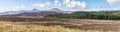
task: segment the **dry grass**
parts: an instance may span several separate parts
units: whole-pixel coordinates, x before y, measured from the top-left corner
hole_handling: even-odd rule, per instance
[[[56,18],[41,18],[37,17],[39,18],[33,17],[26,17],[28,18],[21,16],[23,17],[0,17],[0,32],[120,32],[120,20],[99,20],[85,19],[70,19]]]
[[[14,22],[1,21],[0,22],[0,32],[97,32],[95,31],[90,30],[84,31],[86,30],[73,29],[66,28],[59,26],[47,26],[35,25],[19,25]]]

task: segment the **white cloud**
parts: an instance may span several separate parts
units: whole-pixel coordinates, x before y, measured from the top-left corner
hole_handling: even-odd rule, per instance
[[[57,0],[55,0],[55,3],[59,3],[59,1]]]
[[[86,4],[85,1],[81,3],[79,2],[78,1],[78,6],[82,8],[80,9],[82,9],[86,8]]]
[[[81,8],[82,9],[86,8],[86,4],[84,0],[82,3],[79,1],[71,0],[73,1],[69,1],[71,2],[66,4],[66,8],[73,8],[73,9],[77,7]]]
[[[21,6],[17,6],[15,7],[19,9],[26,8],[26,5],[19,5]]]
[[[45,4],[41,3],[37,3],[35,4],[34,5],[34,6],[42,8],[45,7]]]
[[[51,5],[51,3],[49,2],[44,3],[47,5]]]
[[[59,2],[58,7],[59,7],[63,4],[61,4]]]
[[[114,3],[120,2],[120,0],[107,0],[107,2],[111,5],[116,4]]]
[[[64,0],[65,5],[66,4],[70,2],[70,0]]]
[[[111,11],[112,10],[113,11],[120,10],[120,8],[87,8],[89,9],[85,9],[85,11]]]
[[[47,6],[50,6],[52,4],[49,2],[45,2],[47,3],[37,3],[32,6],[34,6],[38,7],[43,8]]]
[[[7,8],[0,8],[0,12],[4,12],[12,10],[13,9]]]
[[[54,1],[56,7],[60,7],[61,5],[61,3],[57,0]]]
[[[73,1],[71,1],[71,2],[66,4],[66,8],[75,8],[77,5],[76,6],[77,2]]]
[[[3,9],[0,9],[0,12],[4,12]]]

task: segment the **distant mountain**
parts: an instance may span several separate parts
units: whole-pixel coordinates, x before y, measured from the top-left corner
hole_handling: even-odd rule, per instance
[[[16,14],[20,13],[25,12],[25,10],[22,10],[18,11],[10,11],[0,12],[1,15],[5,15],[12,14]]]
[[[27,12],[31,13],[32,12],[36,12],[41,11],[37,9],[33,9],[31,10],[22,10],[14,11],[10,11],[0,12],[0,15],[6,15],[13,14],[17,14]]]
[[[57,8],[52,8],[54,9],[46,10],[38,10],[38,9],[26,10],[14,11],[8,11],[3,13],[5,13],[10,16],[10,15],[13,16],[44,16],[52,14],[57,14],[62,13],[66,13],[70,12],[71,14],[71,11],[64,11]]]
[[[52,8],[54,9],[50,9],[50,11],[54,11],[58,12],[63,11],[57,8]]]
[[[58,12],[52,11],[42,11],[38,12],[34,12],[32,13],[26,12],[24,13],[14,14],[14,16],[44,16],[52,14],[58,14]]]
[[[57,8],[54,8],[49,11],[55,11],[61,13],[65,13],[69,14],[73,12],[74,11],[67,11],[61,10]]]

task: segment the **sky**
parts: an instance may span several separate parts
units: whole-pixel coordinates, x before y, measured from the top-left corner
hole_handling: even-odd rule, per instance
[[[35,8],[41,10],[48,10],[54,8],[58,8],[62,10],[69,11],[79,11],[83,10],[88,11],[92,11],[105,10],[119,10],[120,8],[120,0],[0,0],[0,12],[11,11],[25,10],[31,10]]]

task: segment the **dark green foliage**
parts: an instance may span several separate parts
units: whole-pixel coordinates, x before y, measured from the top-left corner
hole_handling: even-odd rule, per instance
[[[71,18],[84,19],[96,19],[109,20],[120,20],[120,11],[88,11],[90,12],[86,11],[76,11],[78,12],[74,12],[70,14],[60,14],[48,15],[48,16],[52,17],[65,18]]]
[[[64,18],[70,18],[70,14],[64,14],[60,13],[62,14],[55,14],[49,15],[47,16],[53,17]]]

